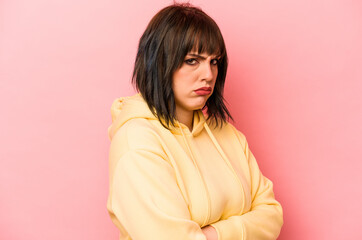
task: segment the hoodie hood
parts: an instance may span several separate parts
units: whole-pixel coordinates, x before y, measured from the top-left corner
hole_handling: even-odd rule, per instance
[[[143,98],[140,93],[138,93],[129,97],[122,97],[115,99],[111,107],[112,124],[108,129],[108,135],[111,140],[119,128],[123,126],[126,122],[132,119],[139,118],[150,120],[154,120],[159,121],[157,117],[153,115],[147,104]],[[191,134],[194,136],[198,135],[204,128],[204,124],[206,123],[204,116],[201,110],[194,112],[193,128],[192,132],[183,124],[176,121],[174,126],[170,126],[170,131],[174,134]]]

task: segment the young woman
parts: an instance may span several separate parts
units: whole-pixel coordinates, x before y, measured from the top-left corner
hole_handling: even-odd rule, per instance
[[[223,101],[223,91],[227,68],[227,54],[223,38],[219,29],[215,22],[201,10],[188,4],[177,4],[166,7],[154,16],[141,38],[135,63],[133,80],[139,92],[134,96],[116,99],[112,106],[112,124],[109,129],[109,136],[112,141],[110,149],[110,189],[107,207],[113,222],[120,230],[120,240],[212,240],[275,240],[279,235],[283,222],[281,205],[275,200],[272,182],[262,175],[244,136],[227,121],[231,116]]]

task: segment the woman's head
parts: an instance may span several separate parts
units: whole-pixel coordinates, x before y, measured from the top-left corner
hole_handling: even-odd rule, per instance
[[[200,107],[207,107],[208,117],[215,120],[222,122],[231,117],[223,101],[223,91],[227,68],[227,54],[223,38],[217,24],[207,15],[200,9],[187,4],[174,4],[163,9],[154,16],[148,25],[140,40],[133,75],[133,80],[138,90],[142,95],[153,113],[168,126],[174,123],[176,107],[178,103],[173,90],[173,82],[175,73],[184,67],[186,60],[190,59],[189,54],[193,54],[206,57],[211,65],[211,70],[216,68],[215,80],[212,95],[205,98],[205,105]]]

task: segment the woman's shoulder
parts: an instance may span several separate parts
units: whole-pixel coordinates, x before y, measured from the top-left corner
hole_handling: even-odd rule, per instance
[[[140,118],[138,119],[133,119],[128,121],[121,127],[118,130],[115,134],[112,140],[109,152],[110,158],[110,162],[114,161],[117,162],[121,159],[121,157],[127,154],[141,153],[150,156],[159,156],[166,160],[166,155],[163,148],[162,140],[149,122],[145,119]]]
[[[126,139],[129,143],[137,145],[137,143],[141,143],[145,141],[148,141],[155,142],[156,139],[159,138],[154,126],[146,119],[142,118],[136,118],[128,121],[121,126],[116,133],[113,138],[112,141],[118,138],[122,138]]]

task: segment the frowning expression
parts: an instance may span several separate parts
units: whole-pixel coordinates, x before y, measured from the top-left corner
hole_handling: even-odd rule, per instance
[[[212,95],[214,88],[218,72],[218,57],[214,55],[202,54],[194,52],[189,52],[180,67],[174,72],[173,77],[172,87],[175,99],[176,111],[180,113],[184,112],[188,112],[200,109],[204,107],[208,98]]]

